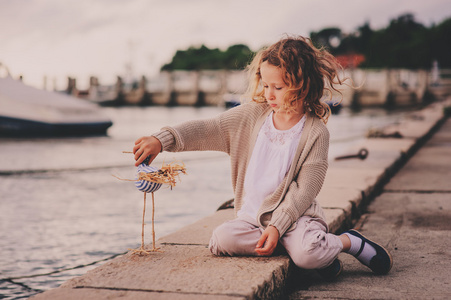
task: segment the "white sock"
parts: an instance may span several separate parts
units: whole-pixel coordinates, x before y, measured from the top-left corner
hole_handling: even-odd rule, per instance
[[[362,240],[360,238],[350,234],[346,233],[343,233],[348,236],[351,242],[351,246],[349,250],[346,252],[354,256],[360,261],[364,264],[368,266],[371,260],[377,253],[375,249],[370,244],[366,243],[365,244],[363,249],[360,254],[356,256],[360,250],[362,244]]]

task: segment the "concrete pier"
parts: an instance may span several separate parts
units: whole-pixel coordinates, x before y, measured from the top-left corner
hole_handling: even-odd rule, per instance
[[[225,102],[231,100],[239,102],[241,94],[245,93],[248,83],[246,71],[234,70],[214,70],[186,71],[179,70],[170,72],[164,71],[156,77],[149,79],[143,76],[139,81],[126,84],[119,76],[115,86],[100,86],[97,78],[91,77],[89,90],[79,91],[76,87],[76,81],[73,77],[68,79],[67,92],[79,97],[105,105],[119,106],[124,105],[205,106],[224,106]],[[344,77],[352,79],[355,89],[345,85],[338,87],[342,93],[342,105],[356,108],[363,107],[396,107],[417,106],[430,101],[434,98],[443,98],[451,95],[451,81],[449,76],[450,70],[439,70],[434,79],[431,72],[423,70],[387,69],[374,70],[362,69],[345,69]],[[333,92],[333,101],[340,99],[341,95]]]
[[[448,119],[443,125],[396,174],[383,188],[380,195],[372,201],[357,226],[364,235],[382,243],[392,254],[394,262],[392,270],[385,276],[376,276],[351,256],[344,254],[338,256],[344,264],[344,271],[338,280],[333,283],[321,281],[310,272],[291,277],[288,289],[288,300],[309,299],[313,298],[324,299],[451,299],[451,265],[449,243],[451,236],[451,187],[450,183],[451,173],[451,119]]]
[[[388,290],[385,285],[374,286],[370,284],[375,276],[368,270],[355,272],[355,268],[365,268],[356,262],[351,262],[351,273],[342,275],[347,283],[354,282],[354,286],[360,285],[359,294],[348,293],[348,286],[339,286],[341,278],[335,283],[325,283],[310,271],[300,274],[286,255],[267,257],[214,257],[207,247],[212,230],[221,223],[234,217],[232,209],[225,209],[218,212],[159,240],[157,245],[163,251],[144,256],[134,255],[130,253],[112,260],[80,277],[69,280],[60,287],[37,295],[32,299],[244,299],[287,299],[321,298],[370,299],[368,291],[378,292],[372,298],[416,298],[408,291],[403,295],[404,288],[394,288],[406,283],[399,277],[395,276],[399,270],[397,266],[417,273],[415,277],[423,277],[422,273],[409,258],[395,255],[395,269],[385,278],[396,278],[397,282],[391,282],[392,289]],[[402,177],[392,177],[415,154],[446,120],[442,108],[451,105],[451,101],[434,104],[414,113],[402,123],[382,130],[386,137],[396,131],[398,137],[384,138],[369,138],[348,152],[357,153],[360,148],[365,148],[370,152],[366,160],[352,159],[335,161],[331,158],[329,170],[323,188],[317,198],[324,208],[331,231],[337,233],[354,226],[361,226],[366,217],[360,218],[370,203],[381,191],[384,186],[389,190],[416,190],[426,175],[430,184],[437,181],[439,185],[420,187],[425,190],[432,189],[449,190],[449,176],[451,172],[449,161],[451,138],[449,132],[439,131],[435,136],[445,141],[434,151],[422,153],[416,166],[405,171],[401,170]],[[379,226],[393,231],[399,229],[373,219],[368,234],[380,242],[394,235],[383,236],[378,232]],[[436,245],[437,239],[449,239],[449,227],[429,245],[423,242],[423,253],[430,253],[443,248]],[[442,287],[430,298],[444,298],[450,281],[436,280]],[[391,215],[390,204],[378,204],[369,208]],[[392,253],[397,250],[398,241],[390,239],[387,247]],[[439,205],[435,203],[430,205],[446,211],[449,207],[448,203]],[[437,254],[437,259],[449,259],[449,251]],[[432,161],[425,174],[421,162]],[[430,254],[427,258],[427,264],[437,265]],[[305,275],[303,284],[292,283]],[[424,290],[419,298],[428,298]],[[446,121],[445,128],[450,128],[450,121]],[[428,217],[435,218],[432,210]],[[389,194],[383,202],[390,200]],[[408,202],[403,204],[409,210]],[[448,279],[450,274],[442,274]],[[398,226],[401,219],[397,219]]]

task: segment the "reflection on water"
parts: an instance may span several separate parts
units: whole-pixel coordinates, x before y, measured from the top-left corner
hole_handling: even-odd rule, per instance
[[[114,122],[108,137],[86,138],[22,140],[0,139],[0,248],[2,254],[0,258],[0,296],[7,299],[27,297],[41,291],[56,287],[74,276],[82,275],[99,264],[43,276],[25,278],[30,275],[49,273],[102,260],[139,246],[141,241],[141,221],[144,195],[136,189],[133,183],[116,179],[112,175],[130,179],[134,178],[133,154],[122,154],[124,150],[130,151],[136,138],[153,133],[163,126],[175,124],[186,120],[210,117],[224,110],[216,107],[200,108],[182,107],[178,108],[153,107],[149,108],[109,108],[105,110]],[[227,155],[214,152],[194,153],[164,153],[153,163],[157,166],[175,159],[183,161],[186,165],[188,175],[182,175],[180,183],[172,190],[163,188],[156,192],[156,234],[158,238],[214,212],[219,205],[233,196],[230,178],[230,167]],[[368,129],[397,121],[402,114],[388,115],[383,111],[367,111],[354,115],[345,110],[340,115],[331,117],[328,126],[331,133],[331,158],[345,151],[347,147],[360,140]],[[151,235],[146,230],[146,243],[151,243]],[[150,212],[146,219],[150,223]]]

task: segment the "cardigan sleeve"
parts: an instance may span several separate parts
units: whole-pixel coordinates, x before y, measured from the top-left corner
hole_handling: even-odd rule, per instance
[[[201,120],[188,121],[172,127],[163,127],[160,132],[153,134],[162,144],[162,151],[178,152],[185,151],[203,151],[207,150],[216,151],[221,151],[230,154],[231,140],[233,139],[237,140],[242,137],[239,133],[241,128],[251,128],[252,126],[242,126],[247,123],[253,123],[256,121],[250,115],[258,116],[261,111],[254,108],[255,104],[244,104],[226,111],[213,118]]]
[[[224,134],[224,130],[221,126],[220,117],[210,119],[190,121],[171,127],[165,127],[158,133],[153,136],[159,139],[163,146],[162,150],[171,152],[192,151],[212,150],[228,152],[228,147],[225,141]]]
[[[303,215],[312,204],[319,192],[323,184],[327,172],[328,164],[329,132],[325,129],[317,138],[310,147],[312,147],[297,175],[289,184],[289,187],[281,203],[274,211],[272,215],[270,225],[274,226],[278,229],[281,236]],[[306,144],[307,149],[310,146]]]

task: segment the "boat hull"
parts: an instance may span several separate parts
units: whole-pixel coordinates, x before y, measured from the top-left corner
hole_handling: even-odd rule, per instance
[[[17,137],[85,136],[106,135],[107,130],[112,124],[111,120],[103,114],[101,110],[96,104],[90,103],[85,100],[78,99],[69,95],[41,90],[28,86],[17,80],[8,77],[6,78],[0,78],[0,136]]]
[[[48,123],[36,121],[0,116],[0,136],[5,137],[56,137],[87,136],[97,136],[106,135],[107,129],[112,125],[112,121],[84,123]]]

